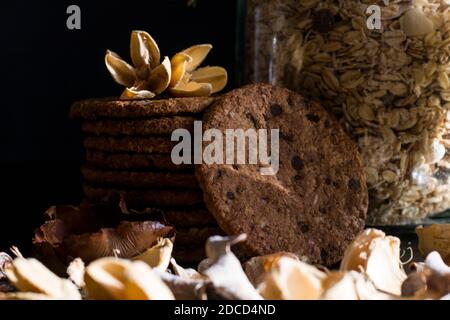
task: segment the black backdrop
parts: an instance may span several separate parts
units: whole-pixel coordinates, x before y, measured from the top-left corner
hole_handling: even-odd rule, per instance
[[[0,4],[0,23],[1,45],[0,56],[2,84],[1,96],[0,161],[1,178],[0,207],[0,251],[12,245],[19,245],[26,253],[30,248],[32,232],[42,221],[42,212],[52,204],[77,204],[81,197],[81,181],[79,167],[83,158],[78,124],[68,120],[68,112],[72,102],[83,98],[118,95],[122,89],[112,81],[104,66],[103,59],[106,48],[128,58],[130,30],[139,29],[149,31],[158,43],[163,55],[171,56],[178,51],[195,43],[211,43],[214,47],[205,64],[226,66],[230,76],[229,88],[235,84],[236,66],[236,0],[199,0],[196,8],[186,7],[187,0],[150,0],[144,1],[130,0],[114,1],[98,0],[82,1],[41,0],[37,1],[16,1],[8,3],[4,1]],[[71,3],[81,7],[81,30],[68,30],[66,26],[66,9]]]

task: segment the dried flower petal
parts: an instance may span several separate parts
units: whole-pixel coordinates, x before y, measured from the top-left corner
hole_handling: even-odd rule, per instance
[[[105,63],[109,72],[110,72],[114,80],[119,84],[128,87],[132,87],[136,79],[136,75],[133,67],[120,58],[120,56],[113,52],[108,50],[105,57]]]

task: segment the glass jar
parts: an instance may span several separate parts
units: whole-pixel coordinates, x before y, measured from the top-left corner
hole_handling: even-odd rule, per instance
[[[369,224],[397,224],[420,220],[450,208],[450,107],[450,10],[446,0],[379,0],[247,0],[246,39],[245,43],[246,55],[245,82],[267,82],[295,90],[308,98],[319,101],[330,112],[336,116],[358,145],[363,158],[370,195]]]

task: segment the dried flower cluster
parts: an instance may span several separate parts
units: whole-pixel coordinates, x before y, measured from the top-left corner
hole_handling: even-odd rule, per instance
[[[267,80],[275,84],[284,85],[296,90],[306,96],[319,101],[340,119],[342,123],[357,143],[363,156],[371,198],[369,223],[388,224],[423,218],[450,208],[450,155],[446,152],[450,145],[450,79],[450,8],[447,2],[442,0],[393,0],[389,1],[361,0],[350,1],[344,0],[272,0],[268,1],[254,0],[249,2],[248,45],[248,79],[256,81]],[[371,30],[366,26],[369,16],[366,12],[369,5],[381,6],[382,30]]]
[[[407,278],[400,260],[400,240],[394,237],[387,236],[379,230],[369,229],[358,236],[349,247],[338,271],[329,271],[300,261],[295,255],[288,253],[278,253],[266,256],[254,257],[242,265],[231,250],[231,246],[245,240],[246,236],[229,237],[213,236],[206,243],[207,258],[199,264],[198,270],[182,268],[172,257],[173,243],[169,238],[162,239],[142,253],[128,259],[113,257],[105,257],[95,260],[87,265],[79,258],[73,260],[67,269],[68,279],[58,277],[37,260],[32,258],[26,259],[15,249],[16,258],[5,268],[5,275],[18,291],[11,293],[0,293],[0,299],[102,299],[125,300],[220,299],[244,299],[248,300],[277,299],[293,300],[298,299],[344,299],[359,300],[382,299],[447,299],[450,292],[450,267],[446,265],[437,252],[432,252],[423,263],[414,264],[414,271]]]
[[[126,87],[120,98],[125,100],[136,99],[151,99],[167,90],[169,94],[176,97],[207,96],[220,91],[227,85],[227,71],[221,67],[199,67],[213,47],[208,44],[194,46],[177,53],[171,60],[166,56],[161,63],[161,56],[159,48],[155,40],[147,33],[143,31],[133,31],[131,35],[130,50],[132,65],[123,60],[118,54],[108,50],[105,56],[105,63],[114,80],[119,84]]]

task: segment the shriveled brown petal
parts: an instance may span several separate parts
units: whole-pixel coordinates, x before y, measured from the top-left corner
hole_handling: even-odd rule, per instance
[[[148,221],[144,222],[122,222],[125,218],[119,207],[96,205],[82,204],[78,207],[64,206],[51,207],[46,214],[48,221],[35,232],[33,243],[40,258],[47,262],[46,258],[53,260],[57,257],[51,255],[51,247],[56,255],[63,263],[67,263],[74,258],[80,257],[87,263],[100,257],[114,255],[116,250],[120,251],[120,255],[128,258],[141,253],[156,244],[158,238],[166,238],[172,235],[173,227],[167,227],[161,223]]]
[[[109,228],[105,228],[95,233],[71,236],[64,241],[64,245],[72,257],[79,257],[86,262],[90,262],[101,257],[112,256],[117,255],[124,258],[130,258],[139,254],[156,244],[159,238],[168,237],[172,232],[173,228],[164,225],[158,222],[153,222],[147,221],[145,222],[123,222],[115,229]]]
[[[133,67],[127,63],[122,59],[121,59],[119,55],[113,52],[108,50],[105,56],[105,63],[108,70],[113,78],[117,83],[127,87],[131,87],[135,81],[136,75]]]

